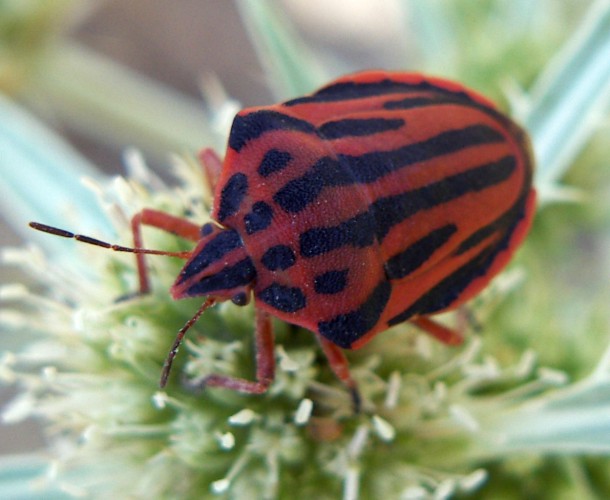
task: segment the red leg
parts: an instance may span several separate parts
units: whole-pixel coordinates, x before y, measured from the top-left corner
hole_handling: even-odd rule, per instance
[[[456,310],[457,316],[457,328],[458,332],[462,332],[466,331],[470,329],[476,332],[480,332],[482,329],[482,325],[475,316],[471,309],[466,306],[462,305]]]
[[[256,355],[256,381],[254,381],[217,374],[208,375],[202,382],[196,384],[196,389],[202,389],[206,387],[220,387],[246,393],[260,394],[266,392],[270,384],[273,382],[275,374],[275,364],[274,341],[271,318],[267,313],[259,309],[256,309],[256,329],[255,333]]]
[[[317,336],[324,353],[328,359],[329,365],[339,380],[341,380],[350,391],[353,403],[354,409],[357,413],[360,411],[361,405],[361,399],[356,382],[352,379],[349,369],[349,363],[343,351],[335,344],[320,336]]]
[[[457,345],[463,342],[463,336],[458,332],[437,322],[430,319],[430,318],[424,316],[420,316],[410,319],[409,321],[427,333],[444,343],[450,345]]]
[[[135,248],[143,248],[143,241],[141,231],[141,225],[151,226],[176,235],[185,239],[197,242],[200,238],[200,226],[185,219],[174,216],[167,213],[151,209],[144,209],[132,217],[131,224]],[[136,258],[139,280],[139,292],[143,294],[150,292],[150,284],[146,267],[144,254],[138,253]]]
[[[215,189],[222,170],[223,162],[215,151],[211,148],[204,148],[199,154],[199,159],[204,171],[205,176],[212,191]]]

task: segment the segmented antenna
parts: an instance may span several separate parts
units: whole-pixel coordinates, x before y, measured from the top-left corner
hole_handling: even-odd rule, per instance
[[[76,240],[80,242],[97,246],[118,252],[125,252],[137,254],[161,255],[165,256],[184,258],[190,258],[191,252],[187,251],[179,252],[172,252],[168,251],[129,247],[113,244],[94,238],[85,235],[77,234],[62,229],[36,222],[30,222],[29,225],[33,229],[53,235]]]

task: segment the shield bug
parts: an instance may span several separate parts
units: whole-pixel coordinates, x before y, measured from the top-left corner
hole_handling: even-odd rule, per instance
[[[173,255],[187,260],[171,289],[173,299],[197,296],[207,297],[200,308],[179,332],[164,365],[160,384],[164,386],[183,335],[208,307],[228,299],[241,307],[255,297],[256,381],[210,374],[202,383],[250,393],[264,393],[274,377],[274,354],[271,315],[314,332],[336,375],[350,388],[357,402],[357,390],[342,349],[358,349],[378,333],[407,320],[449,345],[461,342],[461,334],[434,321],[430,316],[459,306],[482,290],[505,265],[526,235],[534,212],[535,192],[532,186],[533,159],[526,133],[485,98],[457,83],[418,74],[371,71],[342,77],[310,95],[271,106],[241,110],[234,119],[223,163],[208,149],[203,154],[209,178],[216,180],[212,222],[202,226],[149,208],[132,217],[134,248],[122,247],[36,223],[30,224],[36,229],[121,251],[135,252],[142,294],[149,290],[144,254]],[[177,253],[143,249],[140,226],[151,225],[195,242],[193,251]]]

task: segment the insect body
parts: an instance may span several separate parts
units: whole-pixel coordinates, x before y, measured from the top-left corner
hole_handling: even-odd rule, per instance
[[[216,375],[209,376],[204,383],[249,392],[264,392],[273,378],[273,340],[269,315],[314,331],[339,378],[355,391],[342,349],[360,348],[375,334],[408,320],[447,343],[459,343],[460,335],[428,318],[433,314],[455,308],[477,294],[504,267],[530,227],[535,201],[532,179],[533,161],[525,132],[481,96],[456,83],[409,73],[365,72],[338,79],[313,94],[276,105],[242,110],[234,120],[223,165],[206,151],[208,169],[218,177],[212,217],[217,224],[197,225],[153,210],[145,210],[132,219],[142,292],[149,290],[143,254],[165,252],[142,250],[140,225],[152,225],[198,242],[193,251],[176,255],[188,259],[170,291],[175,299],[202,295],[208,297],[194,318],[182,329],[166,363],[162,384],[186,329],[213,303],[228,300],[243,306],[253,294],[257,312],[257,382]],[[38,230],[61,231],[38,225]]]

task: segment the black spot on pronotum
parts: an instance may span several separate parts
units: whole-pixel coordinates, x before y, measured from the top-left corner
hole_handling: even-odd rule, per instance
[[[336,270],[325,272],[314,277],[314,289],[317,294],[334,294],[339,293],[346,288],[347,282],[348,269],[341,270]]]
[[[248,180],[246,175],[242,173],[237,173],[230,177],[221,191],[218,215],[219,222],[223,221],[228,217],[234,215],[239,209],[248,189]]]
[[[263,177],[267,177],[286,168],[289,163],[292,159],[292,155],[289,152],[276,149],[272,149],[266,152],[258,168],[258,173]]]
[[[293,251],[289,246],[283,245],[277,245],[268,249],[262,256],[261,261],[264,266],[271,271],[285,270],[294,265],[296,261],[296,257]]]
[[[258,294],[258,298],[270,306],[280,311],[290,313],[295,312],[306,306],[306,297],[300,288],[296,287],[289,287],[275,283],[274,283],[263,290]]]
[[[244,216],[244,224],[246,232],[250,235],[255,233],[255,232],[263,230],[270,226],[273,218],[273,210],[271,206],[265,202],[259,201],[254,203],[250,212]]]
[[[363,304],[358,308],[350,312],[339,315],[328,321],[318,322],[319,333],[332,342],[342,348],[350,348],[353,343],[368,332],[376,325],[388,302],[391,294],[391,284],[384,280],[378,284]]]

